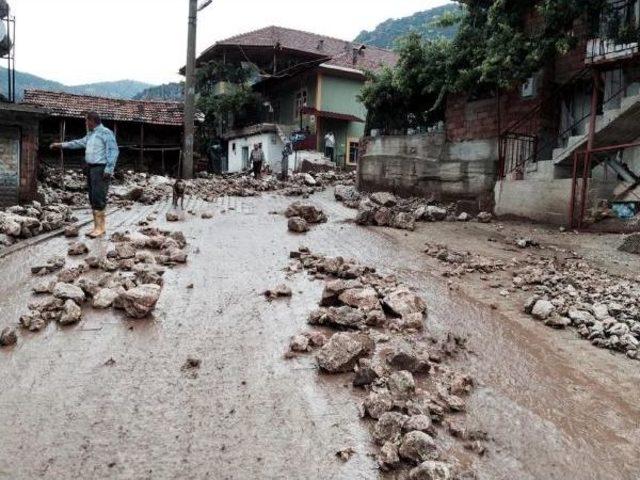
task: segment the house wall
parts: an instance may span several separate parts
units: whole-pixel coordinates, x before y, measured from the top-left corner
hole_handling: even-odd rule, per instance
[[[272,89],[268,95],[274,105],[278,102],[280,110],[279,118],[275,119],[277,123],[294,127],[299,128],[299,120],[296,119],[295,110],[295,103],[296,95],[300,90],[307,89],[307,106],[315,106],[316,102],[317,86],[317,75],[313,72],[305,72],[283,82]],[[303,127],[306,127],[308,122],[303,121]]]
[[[357,171],[358,187],[365,191],[389,191],[401,196],[413,196],[434,197],[442,201],[462,199],[476,200],[479,209],[491,208],[493,193],[492,189],[496,178],[495,162],[487,162],[486,158],[497,157],[493,143],[454,144],[448,143],[443,132],[408,136],[385,136],[365,139],[363,155],[360,160]]]
[[[516,181],[506,180],[498,182],[495,187],[495,214],[500,217],[525,219],[545,223],[559,225],[567,225],[571,223],[569,218],[571,195],[571,187],[572,179],[546,180],[520,180]],[[597,181],[593,180],[589,182],[588,209],[597,204],[600,199],[610,198],[616,183]]]
[[[345,114],[353,115],[364,120],[367,114],[365,106],[357,99],[360,94],[363,84],[363,80],[359,80],[328,75],[325,72],[320,78],[321,86],[320,84],[321,97],[318,109],[331,112]],[[362,130],[364,134],[364,125]]]
[[[281,167],[282,153],[284,146],[276,133],[262,133],[245,137],[229,140],[228,145],[228,172],[239,172],[243,170],[242,151],[243,147],[248,147],[250,153],[256,143],[262,143],[265,156],[265,166],[269,165],[274,172],[281,173]],[[293,167],[290,161],[290,167]]]

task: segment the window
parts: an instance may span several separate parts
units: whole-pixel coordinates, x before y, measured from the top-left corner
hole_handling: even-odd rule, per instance
[[[294,118],[299,121],[300,117],[301,109],[307,105],[308,96],[306,88],[296,93],[295,99],[294,110]]]
[[[530,98],[536,96],[536,79],[534,76],[530,76],[521,86],[521,98]]]
[[[358,140],[350,139],[348,142],[348,152],[347,163],[353,165],[357,165],[359,157],[359,149],[360,145]]]

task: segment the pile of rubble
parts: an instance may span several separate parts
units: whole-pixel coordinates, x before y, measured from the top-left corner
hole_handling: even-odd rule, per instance
[[[164,282],[163,278],[166,268],[187,262],[186,239],[183,233],[178,231],[173,232],[151,228],[146,228],[134,233],[115,232],[112,236],[113,247],[103,256],[91,256],[88,247],[82,241],[71,244],[68,251],[70,257],[84,256],[83,262],[68,266],[66,257],[54,257],[42,264],[34,265],[31,270],[33,275],[42,278],[32,289],[37,298],[28,305],[29,312],[20,318],[21,327],[30,331],[40,331],[50,322],[55,321],[62,325],[77,324],[83,318],[83,306],[90,304],[95,309],[113,308],[123,311],[130,318],[141,319],[150,315],[159,299]],[[9,327],[4,334],[17,339],[16,331]]]
[[[532,295],[525,302],[524,311],[536,319],[555,329],[575,328],[580,336],[591,342],[595,346],[625,353],[630,358],[640,360],[640,282],[619,278],[591,266],[582,259],[575,257],[560,261],[555,258],[547,258],[531,255],[513,260],[507,264],[474,254],[454,252],[441,244],[426,248],[426,254],[456,267],[452,270],[447,270],[443,276],[459,276],[469,273],[482,273],[482,280],[492,280],[487,274],[501,271],[510,272],[509,286],[494,280],[491,286],[505,288],[500,292],[504,297],[516,291],[528,292]],[[525,241],[520,241],[519,246],[524,245]]]
[[[584,338],[590,341],[595,346],[625,353],[629,358],[640,359],[640,283],[615,277],[592,267],[582,260],[569,260],[560,265],[554,260],[539,259],[530,261],[513,272],[513,288],[534,293],[525,303],[524,311],[549,326],[555,328],[573,327]]]
[[[450,249],[445,245],[425,243],[426,247],[424,251],[426,254],[443,262],[451,264],[452,268],[444,272],[442,276],[449,277],[460,277],[472,273],[478,273],[487,274],[505,270],[506,266],[503,262],[490,259],[486,257],[469,252],[457,252]]]
[[[0,211],[0,248],[9,246],[21,239],[36,237],[41,234],[57,230],[64,227],[77,220],[73,215],[71,210],[68,206],[61,204],[53,204],[43,205],[39,202],[34,202],[30,204],[22,206],[12,206]]]
[[[465,340],[448,335],[446,340],[439,342],[424,333],[427,304],[393,276],[381,276],[373,268],[339,257],[332,258],[313,254],[305,247],[290,253],[292,260],[287,269],[290,275],[304,270],[315,279],[322,279],[325,284],[319,307],[310,314],[308,323],[317,329],[295,336],[291,341],[287,358],[314,351],[319,371],[330,374],[351,374],[352,386],[366,390],[367,396],[361,407],[362,417],[371,421],[373,438],[378,447],[377,459],[381,470],[402,472],[403,478],[444,480],[454,478],[453,467],[445,458],[439,437],[448,434],[461,440],[467,449],[483,455],[486,433],[468,431],[461,423],[461,416],[465,409],[465,397],[471,392],[474,383],[471,377],[454,371],[443,363],[446,357],[453,356],[465,349]],[[339,456],[348,460],[349,456],[340,451]]]
[[[288,196],[300,196],[307,197],[330,186],[337,185],[352,185],[355,181],[355,173],[321,172],[314,174],[305,173],[293,174],[287,182],[279,181],[274,175],[267,175],[257,180],[247,172],[237,174],[215,175],[201,172],[194,180],[185,180],[187,196],[195,196],[209,202],[221,196],[252,197],[264,192],[281,192]],[[109,193],[110,203],[137,202],[148,205],[164,200],[172,195],[175,179],[165,176],[127,171],[117,171]],[[86,206],[86,179],[81,171],[66,171],[64,175],[57,169],[45,167],[40,175],[39,192],[47,203],[63,203],[69,205]]]
[[[336,199],[343,202],[348,206],[357,208],[356,224],[366,225],[384,226],[404,230],[414,231],[417,222],[457,221],[464,222],[475,220],[472,216],[465,212],[455,214],[459,207],[454,204],[447,207],[437,205],[432,201],[419,198],[399,198],[389,192],[377,192],[364,197],[352,188],[341,188],[336,189],[335,194]],[[481,212],[475,218],[476,222],[489,223],[492,219],[492,215],[487,212]]]

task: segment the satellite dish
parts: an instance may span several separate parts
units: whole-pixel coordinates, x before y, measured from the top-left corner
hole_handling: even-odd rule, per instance
[[[12,47],[12,43],[5,24],[4,22],[0,21],[0,57],[5,56],[10,53]]]
[[[0,19],[4,19],[9,16],[10,8],[6,0],[0,0]]]

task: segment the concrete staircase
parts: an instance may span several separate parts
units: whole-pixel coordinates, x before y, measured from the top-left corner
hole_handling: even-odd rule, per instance
[[[617,108],[610,108],[596,118],[596,127],[594,141],[595,148],[611,145],[630,143],[640,137],[640,95],[634,90],[634,94],[622,97]],[[579,148],[585,146],[588,140],[588,134],[569,137],[567,146],[554,149],[552,153],[552,159],[555,165],[569,164],[572,160],[572,154]]]

